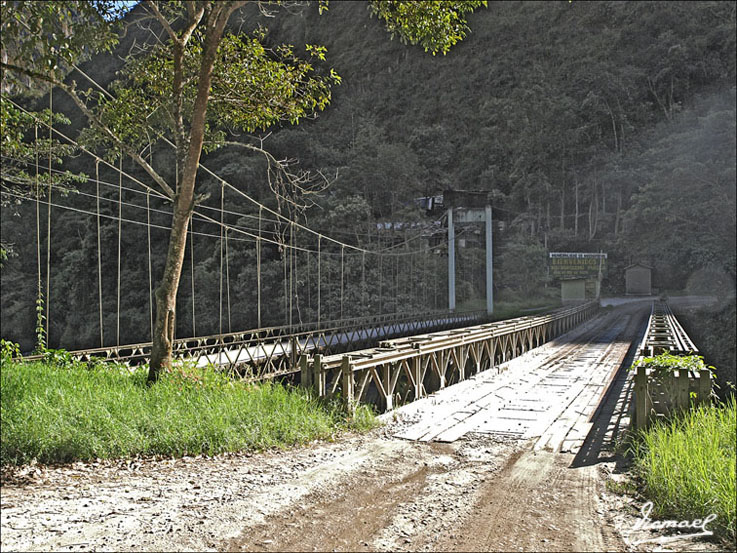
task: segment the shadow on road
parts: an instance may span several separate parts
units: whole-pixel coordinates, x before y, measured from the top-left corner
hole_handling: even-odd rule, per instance
[[[633,381],[628,378],[628,370],[637,355],[637,350],[646,330],[647,312],[642,311],[635,319],[634,329],[636,334],[626,355],[598,407],[592,416],[593,426],[586,437],[582,446],[576,455],[570,467],[575,468],[594,465],[603,462],[615,461],[618,472],[626,461],[623,456],[616,451],[618,442],[622,439],[629,425],[630,417],[630,409],[633,397]]]

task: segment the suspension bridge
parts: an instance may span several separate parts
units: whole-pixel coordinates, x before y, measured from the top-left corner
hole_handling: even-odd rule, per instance
[[[457,313],[441,308],[447,302],[443,256],[449,246],[433,223],[392,222],[366,225],[352,232],[332,230],[330,235],[302,224],[293,208],[268,207],[203,165],[200,176],[210,200],[201,200],[193,212],[188,230],[187,259],[179,292],[178,320],[174,354],[194,361],[197,365],[216,364],[250,379],[271,378],[293,372],[302,353],[330,354],[375,344],[379,340],[465,326],[484,320],[484,311]],[[94,173],[65,191],[59,184],[68,174],[57,166],[50,149],[46,160],[36,141],[33,159],[19,159],[3,154],[3,162],[15,164],[27,173],[26,185],[3,190],[3,202],[24,213],[24,239],[33,233],[36,250],[23,250],[25,279],[14,300],[14,328],[34,329],[48,347],[65,348],[80,360],[102,359],[139,365],[149,357],[154,323],[154,289],[162,273],[171,215],[169,199],[123,163],[122,154],[116,163],[98,156],[49,122],[35,118],[34,135],[74,147],[79,154],[74,167],[94,167]],[[86,268],[69,279],[70,256]],[[158,152],[148,149],[148,161],[154,166]],[[35,255],[35,276],[30,272],[29,256]],[[53,91],[49,97],[49,111],[53,111]],[[29,115],[21,105],[14,106]]]
[[[178,336],[173,345],[174,356],[200,366],[215,365],[251,381],[289,376],[322,396],[340,396],[350,409],[360,402],[370,402],[385,410],[422,398],[493,369],[501,370],[509,361],[552,340],[598,315],[598,301],[506,321],[489,322],[488,311],[455,312],[440,306],[455,303],[454,290],[437,284],[452,278],[439,260],[444,254],[454,258],[454,237],[430,224],[375,224],[347,233],[326,233],[301,223],[293,210],[268,207],[202,164],[202,180],[209,188],[210,199],[198,202],[188,229],[188,263],[180,290]],[[35,120],[35,132],[75,147],[95,170],[66,194],[54,185],[63,174],[50,155],[43,162],[37,149],[31,161],[4,157],[2,161],[22,165],[29,177],[30,191],[3,190],[4,203],[24,201],[24,208],[35,216],[35,288],[26,286],[26,318],[35,316],[38,331],[50,345],[71,349],[71,356],[82,361],[105,360],[135,365],[145,363],[151,354],[151,338],[154,320],[154,285],[160,277],[171,213],[167,197],[123,166],[121,154],[117,165],[87,149],[49,123]],[[460,436],[483,407],[467,405],[463,415],[449,417],[455,422],[441,432],[416,431],[417,437]],[[679,325],[653,329],[651,347],[691,344]],[[88,267],[81,282],[70,282],[66,269],[70,256]],[[570,370],[557,389],[582,391],[588,387]],[[70,213],[78,236],[55,237],[54,228],[70,227]],[[611,363],[597,373],[599,389],[613,375]],[[510,428],[501,423],[509,432],[530,432],[530,426]],[[72,327],[80,320],[86,321],[86,334]],[[96,346],[70,347],[89,340],[99,340]],[[198,301],[198,289],[204,288],[207,299]],[[155,164],[155,151],[148,149],[149,163]],[[126,297],[139,300],[134,306],[125,305]],[[66,331],[56,331],[55,325],[66,325]],[[218,306],[215,318],[209,306]],[[137,342],[122,338],[135,335]]]

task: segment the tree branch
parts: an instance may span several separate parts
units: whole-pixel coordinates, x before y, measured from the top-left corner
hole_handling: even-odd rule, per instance
[[[95,126],[106,134],[109,138],[146,171],[153,180],[158,184],[168,197],[173,199],[174,192],[165,181],[134,149],[127,145],[106,125],[98,118],[78,95],[76,92],[76,82],[72,81],[72,85],[69,85],[51,76],[15,65],[10,63],[0,62],[0,66],[8,70],[17,72],[42,81],[47,82],[63,90],[74,102],[83,113]]]
[[[330,186],[331,182],[322,172],[316,171],[318,179],[309,171],[302,170],[298,171],[290,170],[290,166],[294,165],[294,160],[279,160],[261,146],[233,141],[225,141],[224,145],[240,147],[260,154],[264,156],[269,167],[267,175],[269,186],[276,196],[280,209],[283,202],[299,211],[315,205],[311,200],[307,200],[307,196],[321,192]],[[299,204],[295,199],[297,195],[303,198],[304,204]],[[291,187],[292,194],[287,196],[287,187]],[[317,186],[311,186],[316,180],[321,181]]]
[[[167,20],[159,10],[155,2],[151,0],[145,0],[144,4],[148,8],[165,30],[172,40],[173,42],[178,43],[181,41]]]

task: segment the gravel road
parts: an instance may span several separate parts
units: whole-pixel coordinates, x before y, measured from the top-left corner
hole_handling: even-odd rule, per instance
[[[0,548],[4,551],[409,551],[574,551],[595,550],[628,551],[627,530],[638,520],[639,502],[607,492],[606,480],[621,480],[618,463],[623,461],[605,447],[586,453],[586,462],[571,454],[535,450],[533,441],[470,433],[454,443],[413,442],[392,437],[408,424],[400,409],[385,418],[386,425],[362,435],[342,435],[333,442],[312,443],[292,450],[178,459],[137,459],[74,464],[58,467],[31,465],[3,472]],[[619,313],[644,313],[644,304],[630,304],[615,308],[605,315],[615,322]],[[713,545],[686,542],[691,549],[711,550]],[[641,551],[653,550],[651,543],[634,548]],[[636,325],[629,325],[632,340],[636,340]],[[540,358],[530,354],[530,363]]]

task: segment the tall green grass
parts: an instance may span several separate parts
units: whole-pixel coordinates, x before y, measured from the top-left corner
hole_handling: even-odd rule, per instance
[[[254,385],[233,380],[213,370],[176,369],[165,375],[154,386],[146,387],[144,370],[129,373],[126,369],[103,366],[89,368],[83,364],[35,363],[16,363],[3,361],[0,373],[1,415],[2,419],[0,457],[1,464],[23,464],[34,459],[46,463],[102,458],[114,458],[138,455],[180,456],[288,446],[316,439],[328,439],[344,428],[364,429],[376,423],[368,407],[362,407],[354,418],[347,418],[340,406],[313,399],[303,390],[270,383]]]
[[[734,396],[727,403],[719,407],[701,406],[665,423],[658,423],[636,436],[633,450],[636,470],[644,485],[644,495],[654,503],[653,513],[659,517],[673,520],[702,519],[714,512],[718,517],[707,527],[719,537],[733,541],[735,537],[735,515],[737,499],[735,480],[737,425],[737,412]]]

